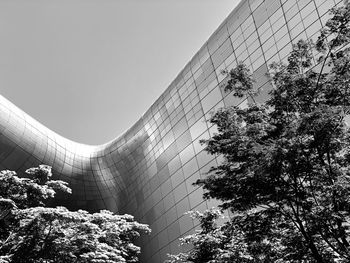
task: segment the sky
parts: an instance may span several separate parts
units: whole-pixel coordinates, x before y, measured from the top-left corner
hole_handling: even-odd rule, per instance
[[[50,129],[67,138],[76,142],[94,145],[105,143],[117,137],[134,124],[162,93],[238,3],[238,0],[31,0],[0,0],[0,94]]]

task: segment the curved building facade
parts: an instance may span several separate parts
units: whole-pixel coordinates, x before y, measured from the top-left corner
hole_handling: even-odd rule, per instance
[[[315,39],[319,30],[329,17],[327,11],[342,0],[243,0],[232,12],[146,113],[126,132],[111,142],[98,146],[89,146],[76,143],[62,137],[40,124],[4,98],[0,96],[0,169],[23,170],[41,164],[52,165],[55,178],[69,182],[74,194],[68,197],[58,196],[59,203],[73,209],[86,209],[92,211],[107,209],[120,213],[128,213],[134,215],[138,221],[149,224],[152,229],[152,234],[141,238],[140,243],[142,250],[141,262],[155,263],[165,261],[167,253],[180,253],[178,238],[194,230],[196,223],[183,213],[192,209],[202,210],[216,205],[212,202],[203,201],[201,188],[191,186],[197,179],[205,176],[211,166],[220,161],[219,157],[208,155],[204,151],[198,140],[208,138],[215,133],[215,127],[207,126],[211,111],[221,107],[235,105],[246,106],[249,102],[245,99],[238,100],[223,91],[222,84],[226,81],[220,71],[235,67],[240,60],[251,68],[256,80],[255,87],[261,91],[256,101],[265,101],[268,92],[272,87],[266,75],[270,62],[285,60],[294,43],[299,39]]]

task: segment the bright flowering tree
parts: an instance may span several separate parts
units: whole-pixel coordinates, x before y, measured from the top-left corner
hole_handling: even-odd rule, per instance
[[[221,209],[230,209],[232,216],[228,222],[220,226],[214,226],[215,213],[207,212],[199,217],[202,230],[183,240],[194,245],[193,249],[182,255],[173,256],[171,262],[308,262],[326,263],[331,262],[350,262],[350,132],[348,124],[350,108],[350,5],[346,3],[341,7],[335,8],[331,11],[332,17],[327,23],[315,45],[306,41],[300,41],[295,44],[286,64],[276,63],[271,66],[271,76],[274,87],[270,94],[270,99],[264,104],[254,103],[253,79],[248,69],[242,63],[228,73],[229,79],[225,88],[239,97],[245,95],[252,97],[252,103],[246,108],[230,107],[219,110],[212,117],[210,121],[218,127],[218,133],[208,140],[204,141],[208,153],[222,156],[224,161],[217,166],[212,168],[207,178],[199,180],[195,183],[205,189],[205,198],[215,198],[222,201]],[[203,221],[214,227],[206,233]],[[319,58],[315,66],[314,56],[318,54]],[[203,260],[203,253],[210,253]],[[208,249],[200,249],[208,245]]]
[[[140,248],[134,245],[134,241],[141,234],[150,232],[148,226],[136,222],[131,215],[117,215],[109,211],[104,210],[94,214],[81,210],[73,212],[63,207],[51,208],[44,207],[46,199],[54,198],[56,191],[62,191],[66,193],[72,193],[67,183],[62,181],[51,180],[51,167],[44,165],[38,167],[29,169],[25,172],[29,178],[19,178],[15,172],[7,171],[0,172],[0,228],[1,232],[0,257],[0,263],[35,263],[48,262],[53,263],[58,262],[77,263],[94,262],[92,263],[138,262],[138,256],[140,252]]]
[[[18,211],[17,216],[19,221],[19,225],[16,230],[11,234],[3,244],[0,251],[9,254],[10,262],[68,262],[90,262],[97,263],[134,262],[138,262],[138,256],[140,252],[140,248],[132,244],[140,234],[149,232],[148,226],[135,222],[133,217],[128,215],[116,215],[109,211],[103,211],[92,214],[82,210],[74,212],[70,211],[63,207],[52,208],[36,207]]]

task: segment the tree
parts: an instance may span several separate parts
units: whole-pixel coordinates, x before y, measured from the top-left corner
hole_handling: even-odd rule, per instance
[[[0,171],[0,227],[1,231],[0,242],[0,263],[11,263],[72,262],[76,263],[99,262],[109,263],[116,262],[138,262],[138,256],[141,249],[133,244],[136,238],[142,233],[149,233],[150,230],[147,225],[137,223],[131,215],[117,215],[105,210],[92,214],[86,211],[81,210],[73,212],[63,207],[51,208],[44,207],[47,200],[54,197],[57,190],[67,193],[72,193],[66,182],[51,180],[51,167],[44,165],[29,169],[25,173],[32,178],[21,178],[11,171]]]
[[[205,198],[215,198],[222,201],[221,209],[230,209],[233,215],[230,221],[225,226],[233,242],[237,235],[245,245],[247,262],[350,262],[350,201],[350,131],[345,119],[349,117],[350,103],[350,50],[348,46],[350,42],[350,5],[346,2],[343,7],[331,9],[332,17],[321,32],[316,44],[301,40],[294,45],[287,64],[275,63],[271,66],[271,76],[274,87],[267,102],[261,105],[255,103],[252,76],[247,68],[242,64],[230,71],[226,89],[240,97],[244,94],[251,97],[253,102],[244,109],[233,107],[221,109],[212,116],[210,122],[218,127],[218,133],[204,142],[208,153],[222,156],[224,161],[220,165],[211,168],[209,176],[196,182],[205,189]],[[233,262],[220,259],[220,253],[214,249],[211,259],[201,262]],[[178,260],[180,262],[195,262],[189,253]],[[312,64],[315,54],[321,54],[317,65]],[[240,251],[232,246],[229,251],[234,256]],[[228,242],[221,239],[219,247]],[[198,249],[197,243],[192,242],[195,246],[194,250]]]
[[[11,228],[16,226],[16,221],[13,213],[19,209],[24,209],[26,208],[45,205],[45,201],[54,197],[57,191],[60,191],[64,193],[71,193],[71,190],[66,182],[58,180],[51,180],[52,174],[50,166],[44,165],[39,165],[39,167],[31,168],[25,171],[26,176],[31,177],[29,178],[23,177],[21,178],[17,176],[16,172],[12,171],[6,170],[0,172],[0,240],[7,237]]]
[[[180,239],[180,244],[183,245],[190,244],[194,248],[187,253],[180,253],[176,255],[169,255],[170,259],[166,261],[168,263],[185,262],[204,263],[202,262],[219,263],[227,262],[236,263],[243,263],[250,262],[251,257],[247,251],[247,246],[243,239],[243,236],[235,226],[229,222],[218,226],[216,220],[223,216],[221,211],[214,209],[207,210],[203,213],[196,211],[192,211],[188,213],[194,219],[198,220],[200,229],[195,231],[195,233]]]
[[[20,221],[18,229],[10,235],[1,247],[0,252],[11,255],[11,262],[21,263],[38,262],[73,262],[92,262],[96,263],[101,262],[107,263],[120,262],[138,262],[138,255],[140,252],[140,248],[132,244],[141,233],[147,233],[150,231],[147,225],[137,223],[132,216],[128,215],[119,216],[105,210],[98,213],[91,214],[86,211],[81,210],[74,212],[70,211],[63,207],[52,208],[36,207],[18,211],[17,216]]]

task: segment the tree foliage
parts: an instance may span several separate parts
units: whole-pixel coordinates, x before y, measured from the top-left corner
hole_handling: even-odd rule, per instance
[[[31,207],[44,205],[45,200],[53,198],[58,190],[66,193],[71,193],[71,190],[66,182],[58,180],[51,180],[52,174],[50,166],[44,165],[40,165],[39,167],[31,168],[25,171],[27,177],[19,178],[16,173],[17,172],[5,170],[0,172],[0,195],[2,199],[11,199],[17,207],[21,209]]]
[[[59,180],[51,180],[52,174],[50,166],[44,165],[40,165],[39,167],[31,168],[25,171],[26,177],[18,177],[15,171],[4,170],[0,172],[0,239],[5,238],[8,236],[11,229],[16,227],[17,220],[14,218],[14,214],[18,209],[22,209],[39,206],[43,206],[48,199],[54,198],[57,191],[61,191],[64,193],[71,193],[71,189],[69,188],[67,183]]]
[[[19,220],[19,227],[7,239],[2,246],[0,252],[11,255],[11,262],[21,263],[40,262],[85,262],[102,263],[125,262],[138,262],[138,255],[140,252],[140,248],[132,244],[141,233],[149,233],[149,228],[145,225],[135,222],[133,217],[128,215],[118,216],[107,210],[92,214],[82,210],[72,212],[63,207],[52,208],[36,207],[18,211],[17,216]]]
[[[220,263],[228,262],[237,263],[251,262],[248,260],[251,258],[247,252],[247,246],[243,239],[243,235],[234,225],[229,222],[221,225],[217,224],[217,220],[222,217],[222,212],[218,210],[213,209],[203,212],[193,211],[189,212],[190,216],[194,219],[198,220],[200,229],[195,231],[195,233],[180,239],[180,245],[190,244],[194,248],[187,253],[180,253],[176,255],[169,255],[170,259],[166,261],[167,263],[186,262],[203,263],[201,262]]]
[[[0,171],[0,228],[1,232],[0,241],[0,263],[37,263],[46,262],[50,263],[61,262],[88,263],[138,262],[138,256],[140,252],[140,248],[134,245],[134,241],[142,233],[149,233],[150,230],[147,225],[137,223],[131,215],[116,215],[109,211],[104,210],[94,214],[81,210],[73,212],[63,207],[51,208],[44,207],[47,200],[54,197],[57,191],[62,191],[66,193],[72,193],[67,183],[59,180],[51,180],[51,167],[44,165],[28,169],[25,174],[30,178],[21,178],[11,171]]]
[[[196,184],[205,188],[205,198],[215,198],[222,201],[222,209],[231,209],[232,217],[229,222],[209,233],[214,239],[218,231],[223,231],[225,238],[219,240],[210,251],[211,257],[200,262],[235,262],[231,260],[221,260],[222,252],[218,249],[226,246],[228,236],[234,244],[238,237],[244,248],[230,247],[231,256],[243,262],[350,262],[350,131],[346,120],[349,116],[350,104],[350,50],[348,46],[350,42],[350,5],[345,2],[344,6],[332,9],[332,17],[326,24],[316,44],[301,40],[294,45],[287,64],[275,63],[271,66],[271,76],[274,87],[267,102],[261,105],[253,102],[246,108],[233,107],[221,109],[212,116],[210,122],[218,127],[218,133],[205,142],[207,152],[223,156],[224,161],[219,165],[212,168],[207,178],[198,180]],[[239,97],[244,93],[248,96],[254,96],[251,74],[241,63],[237,68],[227,73],[231,78],[225,87]],[[189,239],[194,246],[194,250],[178,258],[178,262],[199,262],[191,253],[197,250],[207,240],[198,233]],[[316,54],[321,54],[315,66],[314,59]],[[239,258],[239,251],[244,251],[243,258]],[[196,243],[194,238],[200,238],[201,242]]]

